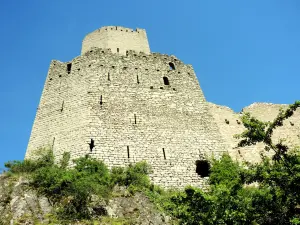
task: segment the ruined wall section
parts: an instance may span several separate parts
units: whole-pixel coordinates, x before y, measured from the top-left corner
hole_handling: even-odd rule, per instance
[[[251,146],[240,148],[235,148],[237,145],[239,140],[233,137],[236,134],[242,133],[245,129],[241,121],[241,117],[243,112],[250,112],[254,116],[259,119],[263,121],[271,121],[278,115],[280,107],[284,109],[288,106],[286,105],[263,103],[255,103],[249,106],[244,108],[241,113],[236,113],[228,107],[222,106],[217,105],[209,102],[211,112],[216,122],[225,141],[229,147],[228,151],[231,156],[235,159],[242,161],[248,161],[254,163],[260,161],[260,152],[264,149],[264,145],[261,143]],[[274,131],[273,140],[275,143],[279,141],[279,139],[286,139],[286,143],[290,146],[295,146],[300,145],[300,111],[298,108],[294,115],[289,119],[284,121],[283,127],[280,127]],[[266,154],[271,156],[272,152]]]
[[[292,117],[291,117],[283,122],[283,126],[280,127],[275,130],[273,136],[273,140],[276,144],[280,139],[285,140],[286,143],[290,146],[295,146],[300,145],[300,109],[298,108]],[[259,119],[263,121],[272,121],[278,115],[280,108],[285,109],[289,106],[285,104],[258,103],[254,103],[249,106],[244,108],[242,112],[248,112],[252,115]]]
[[[82,43],[82,49],[81,53],[82,55],[86,52],[95,47],[98,48],[111,49],[112,53],[118,53],[122,55],[126,55],[127,50],[133,50],[137,52],[143,52],[147,54],[151,53],[147,37],[146,30],[138,28],[134,30],[128,28],[117,26],[107,26],[99,29],[87,35],[84,39]]]

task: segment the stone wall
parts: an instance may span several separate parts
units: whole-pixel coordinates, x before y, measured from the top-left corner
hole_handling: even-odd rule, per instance
[[[232,137],[236,134],[240,134],[246,129],[241,122],[241,117],[243,112],[249,112],[253,116],[265,122],[274,120],[277,115],[278,115],[280,108],[285,109],[287,108],[287,105],[274,104],[266,103],[254,103],[249,106],[244,108],[241,113],[237,113],[233,112],[230,108],[209,103],[211,112],[220,130],[220,132],[228,147],[228,151],[232,157],[238,160],[242,160],[247,161],[254,163],[260,161],[260,152],[264,149],[264,145],[260,143],[256,145],[247,147],[239,148],[235,148],[238,143],[238,139]],[[292,117],[284,121],[283,126],[278,128],[274,131],[273,138],[274,143],[276,143],[281,139],[285,140],[285,144],[286,143],[291,147],[300,145],[300,111],[298,108]],[[266,155],[270,155],[273,153],[271,152]]]
[[[188,184],[202,186],[205,181],[196,172],[196,161],[213,154],[218,157],[225,149],[218,127],[209,111],[208,105],[203,95],[192,67],[183,63],[175,57],[156,53],[147,54],[128,51],[127,56],[114,53],[107,49],[94,48],[70,62],[63,63],[54,60],[51,64],[29,143],[26,157],[30,158],[33,154],[34,149],[54,143],[54,153],[59,160],[64,151],[70,151],[72,159],[89,154],[93,157],[102,160],[109,166],[123,166],[140,161],[145,160],[152,165],[153,171],[151,178],[155,183],[168,187],[182,187]],[[89,149],[93,139],[94,148]]]
[[[150,49],[145,29],[139,29],[133,30],[128,28],[117,26],[107,26],[99,29],[87,35],[84,39],[82,43],[82,49],[81,54],[83,54],[89,50],[94,47],[106,49],[111,49],[112,53],[117,53],[125,55],[128,50],[133,50],[137,52],[143,52],[149,55]]]

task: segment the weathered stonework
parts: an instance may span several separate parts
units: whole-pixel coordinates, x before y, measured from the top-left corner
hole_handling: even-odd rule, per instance
[[[264,144],[260,143],[253,146],[249,146],[241,148],[236,148],[239,140],[233,137],[235,134],[239,134],[243,132],[245,128],[241,122],[241,117],[244,112],[249,112],[253,116],[265,122],[269,121],[273,121],[278,114],[280,109],[286,109],[288,105],[273,104],[267,103],[254,103],[249,106],[244,108],[241,113],[237,113],[233,112],[230,108],[209,103],[210,111],[218,125],[221,134],[226,143],[229,154],[235,159],[242,161],[247,161],[253,163],[259,162],[261,158],[260,155],[264,148]],[[298,108],[293,116],[283,122],[283,126],[276,129],[273,134],[273,142],[277,143],[282,139],[289,147],[300,146],[300,111]],[[273,152],[264,152],[265,154],[271,156]]]
[[[82,55],[88,51],[92,48],[97,47],[95,48],[111,49],[111,53],[118,53],[122,55],[126,55],[126,51],[131,50],[138,52],[143,52],[150,55],[150,49],[145,29],[138,29],[134,30],[118,26],[107,26],[99,29],[87,35],[84,39],[82,43],[82,52],[81,50]]]
[[[82,54],[69,62],[52,61],[50,67],[34,123],[25,158],[33,157],[34,150],[38,148],[48,146],[52,147],[57,160],[61,158],[63,152],[67,151],[71,153],[71,158],[76,158],[88,154],[95,158],[102,160],[110,167],[115,166],[123,166],[143,160],[147,161],[153,168],[151,178],[154,183],[169,187],[182,187],[188,184],[196,186],[203,186],[206,180],[196,173],[196,161],[213,155],[217,157],[227,150],[232,155],[236,155],[238,150],[232,148],[236,142],[231,136],[243,130],[242,125],[232,125],[231,120],[239,119],[239,115],[226,108],[212,104],[206,101],[191,65],[186,65],[174,56],[150,52],[145,30],[139,29],[133,31],[127,28],[117,27],[104,27],[86,36],[83,42]],[[224,119],[227,115],[230,120],[230,124],[225,124]],[[295,129],[299,127],[299,119],[295,120]],[[255,107],[249,107],[250,111],[256,111]]]

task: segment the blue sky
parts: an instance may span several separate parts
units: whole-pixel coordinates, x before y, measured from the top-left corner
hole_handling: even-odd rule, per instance
[[[0,169],[5,161],[16,159],[23,159],[26,149],[36,111],[50,62],[53,59],[68,61],[80,54],[82,40],[85,35],[102,26],[117,25],[132,28],[146,28],[152,52],[157,52],[175,55],[187,64],[192,64],[208,101],[228,106],[237,111],[254,102],[291,103],[300,98],[299,88],[300,76],[300,1],[294,0],[253,0],[249,1],[233,0],[187,0],[183,1],[175,0],[153,0],[149,1],[133,0],[112,0],[108,1],[90,0],[83,1],[75,0],[54,0],[50,1],[32,0],[28,1],[20,0],[1,0],[0,5],[0,41],[1,45],[0,62],[0,120],[1,124],[0,133]]]

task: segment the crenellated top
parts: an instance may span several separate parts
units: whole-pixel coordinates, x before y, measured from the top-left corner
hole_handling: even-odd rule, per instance
[[[82,55],[91,49],[95,47],[99,48],[110,49],[113,53],[117,53],[123,55],[125,55],[127,51],[132,50],[139,52],[143,52],[146,54],[150,54],[150,49],[147,37],[146,30],[137,28],[136,30],[118,26],[105,26],[90,33],[86,35],[82,43],[82,49],[81,53]]]

